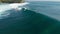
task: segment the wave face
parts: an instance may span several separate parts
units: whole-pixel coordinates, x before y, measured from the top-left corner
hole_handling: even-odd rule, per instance
[[[60,8],[59,9],[60,3],[60,2],[46,2],[42,1],[44,2],[28,2],[31,3],[25,6],[21,6],[24,7],[26,7],[24,8],[20,9],[22,10],[15,11],[17,10],[10,8],[12,7],[7,7],[8,5],[4,4],[6,5],[0,5],[1,9],[0,7],[1,11],[0,9],[0,34],[58,34],[59,33],[60,34],[60,19],[58,19],[60,14],[59,12]],[[24,9],[26,8],[27,8],[28,9]],[[20,5],[19,7],[21,7]],[[5,6],[5,7],[4,8],[4,6]],[[58,17],[57,18],[57,16],[58,16]]]

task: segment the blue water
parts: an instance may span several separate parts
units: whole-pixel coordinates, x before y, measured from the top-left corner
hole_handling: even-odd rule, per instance
[[[55,2],[43,1],[37,1],[33,2],[30,2],[29,7],[30,9],[38,13],[41,13],[48,16],[58,20],[60,21],[60,2]]]
[[[28,8],[26,9],[22,10],[24,9],[17,11],[16,11],[13,9],[7,10],[3,12],[0,12],[0,34],[60,34],[60,12],[59,14],[60,10],[60,2],[54,2],[44,1],[40,2],[42,1],[37,1],[33,2],[29,2],[29,4],[23,7]],[[9,9],[8,6],[7,9]],[[7,15],[8,14],[10,15]]]

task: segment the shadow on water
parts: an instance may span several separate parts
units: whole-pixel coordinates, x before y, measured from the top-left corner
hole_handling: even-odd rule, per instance
[[[42,14],[38,13],[35,12],[30,10],[20,11],[16,12],[16,11],[11,10],[7,12],[11,13],[9,14],[11,15],[7,16],[8,17],[4,19],[0,19],[0,34],[57,34],[57,32],[56,28],[59,29],[57,28],[59,21],[55,20],[56,19],[49,18],[49,17]],[[57,26],[56,27],[56,25],[57,25]]]

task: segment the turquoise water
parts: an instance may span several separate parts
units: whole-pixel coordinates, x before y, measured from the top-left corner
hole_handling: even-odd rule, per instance
[[[39,2],[39,1],[38,2],[29,2],[30,4],[29,4],[23,7],[29,8],[27,9],[26,10],[24,9],[24,10],[23,9],[19,11],[16,11],[14,9],[8,10],[1,14],[1,12],[0,12],[0,34],[60,34],[60,18],[59,17],[60,17],[60,13],[59,13],[60,12],[60,2],[44,2],[44,1],[43,2]],[[7,14],[9,14],[8,16]],[[7,15],[7,16],[6,15]]]

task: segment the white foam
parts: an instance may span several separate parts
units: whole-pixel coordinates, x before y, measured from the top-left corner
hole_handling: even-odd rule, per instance
[[[8,5],[12,8],[18,8],[19,6],[23,6],[29,3],[13,3]]]
[[[12,9],[21,9],[21,7],[28,4],[30,4],[26,2],[24,3],[15,3],[4,5],[0,5],[0,12]],[[18,6],[22,6],[20,7]]]
[[[17,10],[21,10],[22,8],[22,6],[29,4],[30,3],[24,2],[26,3],[15,3],[3,5],[0,5],[0,18],[1,20],[4,16],[5,17],[9,15],[9,13],[7,13],[4,11],[13,9]],[[20,7],[20,6],[21,6],[21,7]]]

